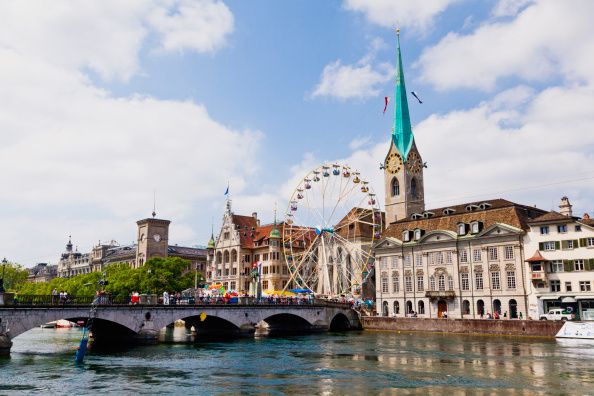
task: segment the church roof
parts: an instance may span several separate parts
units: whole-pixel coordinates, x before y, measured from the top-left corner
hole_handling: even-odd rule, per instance
[[[397,32],[397,72],[394,97],[394,125],[392,135],[393,142],[400,153],[404,162],[406,162],[407,157],[412,145],[414,138],[411,126],[404,75],[401,54],[400,46],[399,29]]]
[[[504,199],[492,199],[494,200],[478,201],[424,211],[429,216],[416,219],[411,216],[390,224],[382,237],[392,237],[401,240],[403,231],[418,228],[427,231],[446,230],[456,232],[458,223],[470,223],[474,221],[482,221],[484,230],[495,224],[505,224],[528,231],[528,222],[546,213],[546,211],[537,208],[514,203]]]

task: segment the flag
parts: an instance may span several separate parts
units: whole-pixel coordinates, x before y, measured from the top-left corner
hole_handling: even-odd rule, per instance
[[[200,317],[200,320],[203,321],[206,319],[207,315],[206,313],[202,312],[199,317]]]
[[[229,193],[229,183],[228,185],[224,194],[224,195],[228,195]]]
[[[383,114],[385,114],[385,112],[386,112],[389,101],[389,97],[387,96],[384,98],[385,104],[383,111]]]
[[[417,99],[420,104],[422,104],[423,103],[421,99],[420,99],[418,95],[415,91],[411,91],[411,94]]]

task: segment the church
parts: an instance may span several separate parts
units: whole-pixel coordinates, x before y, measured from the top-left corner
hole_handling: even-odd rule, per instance
[[[399,33],[397,44],[397,72],[394,97],[395,106],[394,123],[388,150],[382,167],[384,172],[386,229],[375,247],[376,308],[379,314],[385,316],[415,316],[429,318],[481,318],[494,313],[511,318],[527,315],[529,287],[525,263],[526,253],[523,249],[523,237],[529,229],[529,223],[547,212],[536,208],[519,204],[503,199],[493,199],[459,204],[440,208],[426,209],[423,173],[425,167],[411,127],[400,45]]]

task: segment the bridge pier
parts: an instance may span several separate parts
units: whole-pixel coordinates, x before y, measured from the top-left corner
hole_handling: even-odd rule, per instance
[[[0,334],[0,356],[9,356],[12,345],[12,342],[7,334]]]

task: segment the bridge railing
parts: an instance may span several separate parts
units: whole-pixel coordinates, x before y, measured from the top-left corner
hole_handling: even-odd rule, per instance
[[[343,308],[350,306],[350,304],[343,302],[324,299],[316,299],[268,298],[242,297],[230,300],[229,299],[208,297],[204,298],[185,297],[179,298],[170,298],[169,304],[164,305],[161,300],[149,299],[147,303],[132,303],[130,296],[112,296],[108,295],[92,296],[85,296],[69,295],[66,297],[47,295],[17,295],[10,301],[5,301],[4,307],[50,307],[73,306],[89,306],[94,302],[99,305],[110,306],[136,305],[149,306],[186,306],[225,305],[258,306],[275,306],[284,305],[299,306],[310,305]]]

